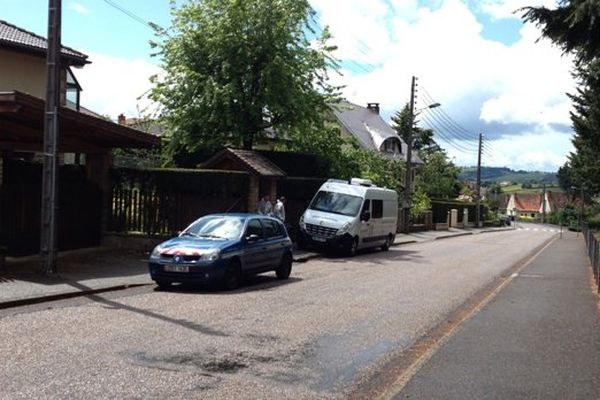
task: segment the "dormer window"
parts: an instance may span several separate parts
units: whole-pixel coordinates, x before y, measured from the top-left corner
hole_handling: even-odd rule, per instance
[[[82,89],[77,80],[71,69],[72,68],[66,68],[66,102],[67,107],[79,111],[80,107],[80,93]]]

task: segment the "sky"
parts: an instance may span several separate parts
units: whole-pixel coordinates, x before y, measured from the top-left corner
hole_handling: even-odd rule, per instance
[[[458,166],[471,166],[477,164],[477,139],[480,132],[485,140],[482,165],[553,172],[563,165],[569,152],[573,151],[570,118],[571,104],[566,94],[576,91],[572,73],[572,59],[541,37],[539,30],[531,24],[523,24],[519,8],[527,6],[555,7],[555,0],[309,0],[317,14],[315,23],[318,27],[329,26],[341,65],[339,73],[332,74],[333,83],[344,85],[343,93],[347,100],[365,106],[369,102],[380,103],[382,116],[387,120],[410,101],[411,77],[417,77],[416,105],[418,126],[434,129],[434,137]],[[129,117],[139,117],[150,108],[144,96],[151,86],[149,77],[160,72],[160,58],[152,55],[150,41],[156,39],[146,20],[167,28],[171,22],[169,0],[62,0],[62,44],[87,54],[92,63],[74,71],[83,89],[81,100],[83,106],[114,119],[122,113]],[[48,0],[0,0],[0,19],[46,37]],[[439,102],[439,107],[431,109],[426,107]]]

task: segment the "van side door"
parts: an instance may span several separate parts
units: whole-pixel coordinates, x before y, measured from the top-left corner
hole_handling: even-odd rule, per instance
[[[384,240],[386,236],[384,232],[383,215],[383,200],[379,199],[371,199],[371,205],[372,211],[371,211],[373,231],[372,229],[372,236],[371,240],[376,241]]]
[[[369,241],[369,239],[373,234],[373,228],[371,214],[371,199],[365,199],[360,213],[360,217],[359,238],[360,239],[359,246],[362,246],[362,244]],[[364,218],[368,213],[368,221]]]

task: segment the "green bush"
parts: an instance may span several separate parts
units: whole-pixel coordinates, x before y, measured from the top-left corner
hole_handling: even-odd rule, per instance
[[[600,215],[595,215],[590,217],[586,220],[588,227],[593,230],[596,231],[600,230]]]

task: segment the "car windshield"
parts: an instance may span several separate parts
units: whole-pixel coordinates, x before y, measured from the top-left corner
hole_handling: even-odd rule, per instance
[[[362,203],[362,198],[357,196],[333,192],[323,191],[319,191],[311,203],[309,209],[326,212],[334,213],[349,216],[356,216],[358,213]]]
[[[199,219],[189,226],[186,230],[181,233],[182,237],[186,235],[203,238],[228,239],[237,239],[241,234],[244,224],[244,219],[240,217],[228,216],[208,216]]]

